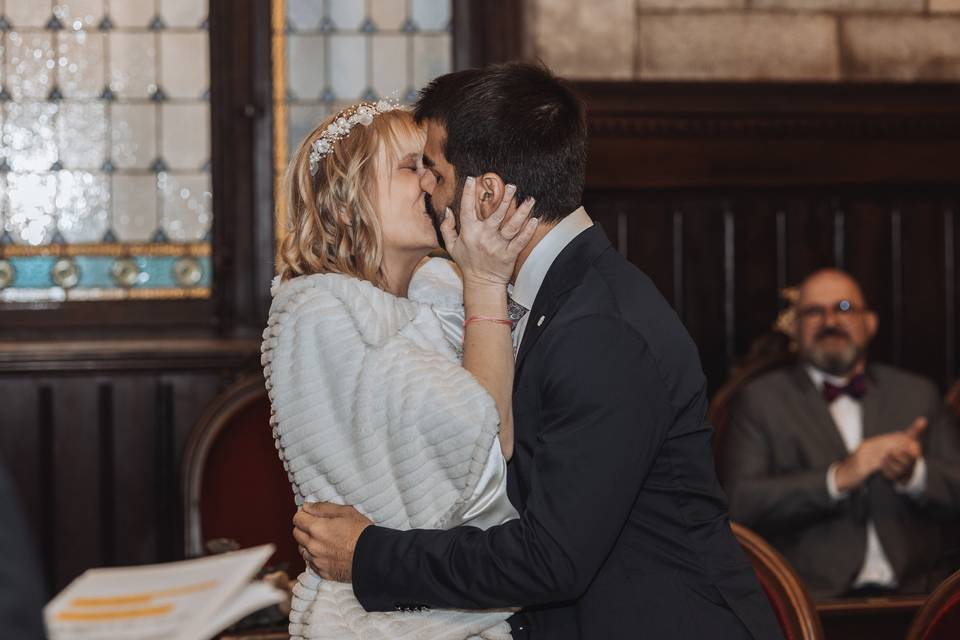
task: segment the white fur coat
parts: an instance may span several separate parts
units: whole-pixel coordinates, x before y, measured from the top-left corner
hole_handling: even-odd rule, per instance
[[[462,304],[462,293],[449,265],[435,258],[420,269],[410,296],[434,296],[431,302],[396,297],[362,280],[337,274],[303,276],[274,285],[272,306],[262,346],[262,363],[272,407],[271,423],[279,454],[290,479],[298,506],[307,500],[351,504],[377,524],[396,529],[441,528],[459,525],[482,484],[498,494],[501,520],[515,517],[504,493],[505,466],[496,441],[499,420],[494,401],[474,377],[459,365],[455,337],[445,336],[440,319],[457,303]],[[350,585],[324,581],[308,570],[299,576],[290,617],[290,634],[295,638],[364,639],[419,638],[435,640],[494,639],[509,638],[508,612],[429,611],[425,612],[366,613],[355,599]]]

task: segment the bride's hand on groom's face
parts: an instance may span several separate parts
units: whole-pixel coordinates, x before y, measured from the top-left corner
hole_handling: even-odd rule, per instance
[[[373,523],[350,506],[342,506],[329,503],[305,503],[293,517],[293,534],[299,545],[304,560],[324,579],[341,582],[350,582],[352,577],[352,565],[355,548],[361,532]]]
[[[453,214],[448,208],[440,228],[448,252],[458,264],[464,276],[465,284],[505,286],[511,278],[518,255],[529,243],[533,237],[538,221],[530,216],[535,201],[530,197],[518,206],[513,207],[516,188],[512,185],[506,185],[498,207],[485,219],[481,219],[477,203],[477,180],[470,176],[465,182],[460,205],[460,231],[458,235]]]

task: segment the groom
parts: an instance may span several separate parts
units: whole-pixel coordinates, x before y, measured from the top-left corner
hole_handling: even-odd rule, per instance
[[[423,185],[435,210],[457,209],[466,176],[475,176],[480,215],[488,216],[502,199],[507,182],[517,185],[517,202],[534,195],[541,225],[518,260],[511,296],[522,314],[513,338],[518,347],[514,392],[515,452],[508,468],[508,493],[521,518],[484,531],[469,526],[443,530],[397,531],[375,526],[349,506],[308,505],[295,517],[296,534],[318,572],[326,578],[352,582],[356,598],[369,611],[522,607],[510,620],[514,638],[574,639],[583,638],[781,638],[781,632],[751,568],[730,531],[726,500],[716,480],[711,454],[711,427],[705,424],[706,385],[694,343],[652,282],[618,253],[580,205],[584,178],[587,136],[582,105],[569,88],[542,67],[516,63],[442,75],[422,91],[415,116],[427,126]]]

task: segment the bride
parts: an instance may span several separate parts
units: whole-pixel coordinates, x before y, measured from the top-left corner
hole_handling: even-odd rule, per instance
[[[447,528],[465,524],[487,529],[517,516],[505,495],[506,466],[513,444],[511,404],[513,357],[505,288],[518,254],[533,236],[532,200],[515,207],[510,190],[499,207],[486,221],[477,217],[475,183],[468,179],[463,191],[459,231],[449,210],[441,228],[455,262],[426,256],[438,248],[436,232],[420,186],[424,134],[407,111],[382,102],[352,106],[324,122],[303,141],[286,170],[284,199],[291,225],[280,252],[281,272],[272,289],[273,301],[262,347],[262,363],[272,407],[271,426],[298,504],[324,501],[351,504],[374,522],[392,528]],[[292,638],[423,638],[455,640],[509,638],[508,611],[416,611],[400,602],[393,613],[366,613],[355,599],[350,584],[322,581],[308,566],[295,586],[289,629]]]

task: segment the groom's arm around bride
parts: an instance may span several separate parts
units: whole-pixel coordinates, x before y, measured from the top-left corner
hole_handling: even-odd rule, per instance
[[[523,607],[511,621],[515,637],[560,639],[599,638],[781,638],[780,630],[751,567],[730,531],[726,500],[715,476],[711,448],[712,429],[705,423],[707,392],[697,350],[678,317],[650,280],[613,248],[602,230],[575,204],[561,211],[543,207],[553,222],[542,222],[534,243],[556,250],[541,272],[518,351],[513,392],[514,452],[508,468],[508,493],[521,518],[482,531],[468,526],[444,530],[397,531],[372,525],[349,507],[319,505],[301,514],[298,526],[309,530],[311,560],[323,577],[352,581],[356,598],[370,612],[429,607],[473,609]],[[546,165],[551,157],[537,158],[537,135],[544,135],[557,115],[579,103],[564,84],[539,67],[516,64],[444,75],[426,89],[418,109],[433,98],[445,105],[428,120],[427,153],[437,124],[453,138],[460,114],[478,105],[503,100],[488,111],[489,124],[473,114],[469,127],[484,127],[482,141],[502,136],[506,146],[519,127],[527,130],[524,160],[536,168]],[[563,149],[586,149],[582,111],[571,117],[582,124],[563,128]],[[582,186],[584,152],[569,180]],[[519,178],[518,190],[529,189]],[[448,160],[460,171],[456,157]]]

